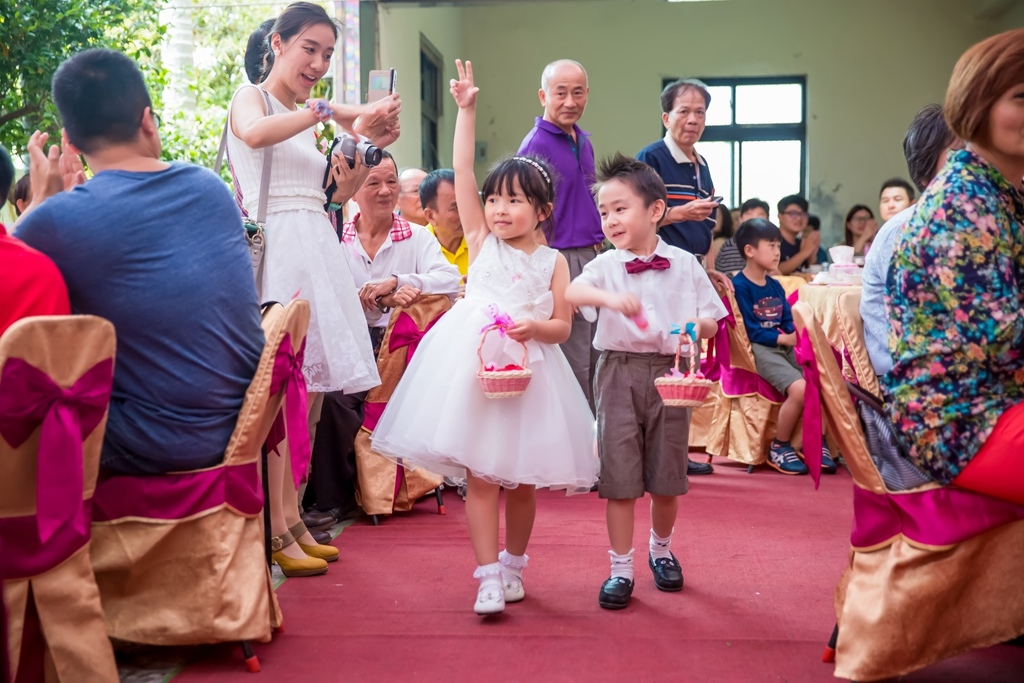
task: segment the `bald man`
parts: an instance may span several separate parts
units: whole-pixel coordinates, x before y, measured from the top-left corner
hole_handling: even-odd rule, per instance
[[[399,190],[397,208],[399,214],[406,220],[411,223],[424,226],[428,223],[420,202],[419,193],[419,187],[428,174],[422,168],[408,168],[399,173]]]
[[[568,260],[571,278],[577,277],[587,263],[596,257],[603,239],[600,218],[590,189],[595,180],[595,158],[589,135],[577,125],[585,110],[589,94],[587,73],[580,63],[570,60],[559,60],[547,65],[542,73],[539,99],[544,112],[524,139],[518,153],[533,155],[546,159],[556,171],[555,204],[553,221],[545,227],[545,237],[549,245],[559,250]],[[578,313],[574,316],[570,338],[561,347],[593,409],[592,382],[597,353],[593,348],[593,324]]]

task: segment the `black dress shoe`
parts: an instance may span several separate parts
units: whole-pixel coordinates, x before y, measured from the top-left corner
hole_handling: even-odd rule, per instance
[[[315,530],[309,532],[318,545],[329,545],[333,539],[333,538],[330,532],[326,530]]]
[[[322,511],[311,507],[300,516],[309,531],[328,529],[338,523],[338,518],[339,510],[336,508],[326,511]]]
[[[656,560],[649,556],[649,565],[653,573],[655,585],[659,590],[667,592],[677,592],[682,590],[684,581],[681,567],[674,555],[670,553],[671,558],[660,558]]]
[[[599,594],[599,605],[603,608],[611,610],[616,610],[625,608],[629,604],[634,586],[634,581],[621,577],[610,577],[603,584]]]
[[[688,476],[701,475],[711,475],[714,471],[713,466],[709,463],[699,463],[688,459],[687,472]]]

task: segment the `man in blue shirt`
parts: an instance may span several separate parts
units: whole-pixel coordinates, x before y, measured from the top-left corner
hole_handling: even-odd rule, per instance
[[[637,159],[653,167],[663,179],[668,190],[668,210],[661,223],[660,236],[669,244],[684,249],[701,259],[710,250],[718,203],[713,200],[714,186],[707,163],[693,148],[703,135],[707,108],[710,104],[710,95],[705,85],[697,79],[680,79],[667,86],[661,94],[662,122],[666,129],[664,138],[647,146],[637,154]]]
[[[66,281],[73,313],[98,315],[113,322],[117,337],[117,354],[109,414],[100,466],[109,473],[152,474],[209,467],[221,462],[264,345],[251,262],[239,212],[227,187],[212,172],[189,164],[160,162],[161,145],[157,122],[141,72],[131,59],[113,50],[95,49],[79,53],[60,66],[53,78],[53,94],[68,137],[65,153],[82,153],[94,177],[70,191],[57,193],[23,216],[16,233],[24,242],[53,259]]]
[[[547,160],[556,172],[555,202],[553,219],[544,236],[550,246],[559,250],[567,258],[571,279],[579,276],[587,263],[594,259],[604,238],[601,227],[601,222],[591,190],[595,177],[595,156],[588,134],[577,125],[584,112],[590,94],[586,71],[579,63],[571,60],[558,60],[546,66],[542,74],[539,96],[544,112],[524,139],[518,151],[518,155],[534,155]],[[594,325],[577,312],[573,318],[570,339],[560,345],[593,410],[592,381],[598,355],[593,346]]]
[[[714,200],[714,186],[707,163],[693,148],[703,135],[707,108],[710,104],[710,95],[704,83],[696,79],[680,79],[668,85],[661,94],[662,122],[666,129],[664,138],[645,147],[637,155],[637,159],[651,166],[661,177],[667,188],[668,208],[660,224],[659,235],[666,243],[692,253],[702,265],[712,245],[712,232],[716,224],[716,213],[719,203]],[[730,279],[712,268],[707,274],[716,287],[733,288]],[[687,474],[710,474],[714,471],[710,464],[690,461]]]

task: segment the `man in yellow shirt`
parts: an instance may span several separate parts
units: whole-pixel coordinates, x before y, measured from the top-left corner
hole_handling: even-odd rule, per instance
[[[457,267],[462,277],[466,276],[469,264],[469,257],[456,201],[454,185],[455,173],[450,169],[437,169],[428,174],[419,187],[420,201],[429,224],[426,227],[436,238],[440,244],[442,253],[449,262]]]

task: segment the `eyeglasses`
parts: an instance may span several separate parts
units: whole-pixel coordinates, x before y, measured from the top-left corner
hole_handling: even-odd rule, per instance
[[[157,128],[161,127],[162,120],[159,114],[154,111],[150,108],[150,112],[155,123]],[[145,109],[140,117],[140,127],[142,121],[145,117]]]
[[[849,220],[854,223],[864,223],[868,222],[873,219],[868,216],[855,216]]]
[[[792,219],[807,218],[809,214],[807,212],[796,210],[788,210],[780,213]]]

